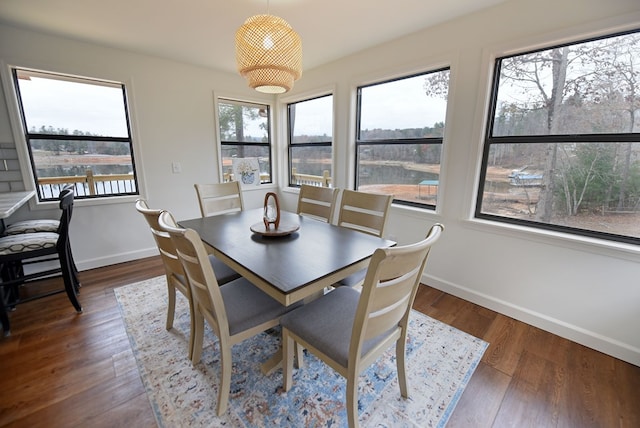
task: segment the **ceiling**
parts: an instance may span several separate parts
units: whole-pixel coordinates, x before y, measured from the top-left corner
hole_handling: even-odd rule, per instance
[[[0,23],[145,54],[149,54],[178,61],[232,72],[236,70],[234,41],[235,31],[251,15],[268,13],[282,17],[300,34],[303,42],[303,68],[310,69],[365,49],[439,23],[501,3],[507,0],[359,0],[81,0],[0,0]]]

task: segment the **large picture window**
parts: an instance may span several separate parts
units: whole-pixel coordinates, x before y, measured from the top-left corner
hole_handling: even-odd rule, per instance
[[[630,32],[501,58],[497,58],[475,217],[625,242],[640,243],[640,32]]]
[[[268,105],[257,104],[226,99],[220,99],[218,103],[218,118],[221,142],[223,181],[230,181],[240,179],[233,176],[233,160],[240,158],[253,158],[258,160],[261,183],[272,183],[271,170],[271,141],[270,110]]]
[[[333,95],[326,95],[320,97],[288,104],[287,109],[290,171],[289,186],[298,186],[305,184],[328,187],[332,186]]]
[[[449,68],[359,87],[357,91],[356,190],[376,193],[393,194],[395,203],[435,208],[439,185],[440,167],[449,81]]]
[[[39,201],[56,200],[62,187],[67,184],[74,184],[77,198],[94,198],[138,194],[138,189],[133,155],[125,86],[120,83],[18,68],[14,68],[12,72],[18,98],[18,103]]]

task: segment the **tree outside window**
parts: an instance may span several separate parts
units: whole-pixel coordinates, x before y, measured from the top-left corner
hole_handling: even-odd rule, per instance
[[[268,105],[257,104],[226,99],[220,99],[218,103],[218,119],[221,142],[223,181],[238,181],[233,175],[233,158],[256,158],[259,163],[261,183],[272,183],[271,170],[271,151],[270,110]]]
[[[356,151],[356,190],[394,195],[394,203],[424,207],[435,208],[439,186],[441,153],[444,134],[449,78],[449,68],[429,72],[365,86],[358,88]]]
[[[476,212],[477,217],[626,242],[640,243],[640,32],[631,32],[497,59],[490,115],[483,159],[481,181]]]
[[[310,99],[287,104],[288,131],[290,172],[289,186],[298,186],[305,184],[329,187],[333,187],[332,166],[333,95],[326,95]]]

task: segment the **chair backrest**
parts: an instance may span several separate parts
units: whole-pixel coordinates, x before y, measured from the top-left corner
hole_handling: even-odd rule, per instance
[[[444,227],[438,223],[432,226],[426,238],[414,244],[378,249],[373,254],[362,289],[361,295],[355,317],[350,346],[349,357],[350,362],[362,354],[362,348],[367,340],[378,337],[383,334],[387,337],[395,335],[399,338],[405,336],[409,316],[426,262],[432,245],[438,240]]]
[[[159,218],[163,210],[149,208],[145,199],[138,199],[136,202],[136,210],[142,214],[147,222],[156,243],[162,259],[167,275],[174,275],[184,277],[184,271],[180,262],[174,245],[168,233],[161,228],[159,224]],[[172,218],[171,214],[167,215]]]
[[[73,188],[64,188],[59,195],[59,207],[61,210],[61,215],[58,227],[58,239],[56,246],[59,251],[65,248],[69,243],[69,230],[73,209],[75,192],[74,192]]]
[[[228,336],[229,332],[228,320],[221,292],[206,250],[200,236],[195,230],[182,228],[164,211],[160,217],[159,224],[162,230],[166,231],[170,236],[189,282],[194,303],[200,308],[201,313],[208,313],[207,320],[213,323],[212,327],[219,338],[222,331]]]
[[[344,189],[342,194],[337,225],[354,229],[377,236],[382,237],[387,223],[387,215],[393,199],[393,195],[388,195],[368,193]]]
[[[69,207],[69,223],[72,216],[73,210],[73,201],[75,198],[75,188],[73,184],[68,184],[64,186],[60,192],[58,197],[61,203],[67,193],[69,192],[73,193],[73,199]],[[59,208],[62,208],[61,204]]]
[[[231,182],[208,184],[194,184],[202,217],[211,216],[226,213],[241,211],[243,207],[240,185],[238,181],[231,181]]]
[[[338,189],[325,187],[307,185],[301,184],[297,208],[297,214],[306,215],[330,223],[332,222],[333,215]]]

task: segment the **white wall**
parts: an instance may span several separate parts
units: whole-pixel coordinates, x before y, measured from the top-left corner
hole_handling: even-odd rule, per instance
[[[170,209],[178,219],[191,218],[200,215],[193,185],[197,182],[217,182],[219,178],[214,120],[214,90],[224,95],[254,101],[273,102],[273,96],[263,96],[247,87],[240,76],[211,70],[157,58],[44,35],[0,25],[0,58],[3,62],[3,89],[8,92],[9,77],[7,71],[8,65],[13,65],[125,82],[131,107],[135,149],[135,160],[142,194],[152,206]],[[142,217],[134,209],[135,198],[125,197],[116,202],[98,204],[88,201],[76,201],[71,236],[76,261],[81,270],[157,254],[156,248]],[[7,111],[13,112],[11,104],[7,110],[2,96],[0,112],[0,143],[14,143]],[[32,204],[16,213],[11,220],[57,214],[44,212]],[[247,206],[260,206],[266,188],[244,195]],[[173,175],[171,165],[175,161],[181,163],[182,173]]]
[[[435,222],[442,222],[446,227],[442,238],[432,252],[423,281],[453,294],[636,364],[640,364],[640,247],[605,243],[587,239],[576,239],[552,233],[531,233],[516,227],[507,227],[471,220],[481,154],[485,107],[490,84],[493,59],[499,55],[613,31],[620,28],[640,28],[640,3],[636,0],[617,0],[606,2],[595,0],[544,0],[540,1],[514,0],[484,11],[434,27],[307,72],[286,98],[292,99],[330,84],[335,86],[337,121],[336,134],[336,180],[339,187],[352,185],[354,134],[354,88],[358,85],[446,65],[451,65],[451,89],[445,136],[445,150],[437,214],[398,206],[393,207],[387,233],[402,243],[413,241]],[[296,197],[284,192],[290,205]]]
[[[388,233],[402,243],[414,240],[436,221],[446,224],[445,234],[432,253],[424,282],[640,366],[640,248],[582,239],[578,240],[551,233],[536,233],[471,220],[479,162],[484,109],[493,57],[506,51],[524,49],[632,25],[640,28],[640,4],[635,0],[513,0],[493,8],[418,33],[313,70],[306,70],[287,99],[328,88],[334,89],[336,115],[334,172],[337,187],[350,187],[353,174],[353,90],[356,85],[444,65],[451,65],[451,85],[438,213],[393,206]],[[241,77],[173,62],[0,26],[0,59],[9,64],[125,81],[131,93],[138,147],[137,166],[143,180],[143,195],[155,206],[167,207],[180,219],[199,215],[192,183],[218,180],[213,111],[213,92],[258,101],[272,101],[247,89]],[[153,242],[130,198],[119,204],[86,205],[78,202],[72,226],[72,243],[78,264],[84,269],[154,254]],[[7,110],[0,107],[0,144],[13,142]],[[248,206],[260,206],[264,192],[272,187],[244,195]],[[282,204],[292,209],[297,194],[284,191]],[[171,161],[181,162],[183,173],[171,174]],[[24,208],[17,217],[35,215]]]

